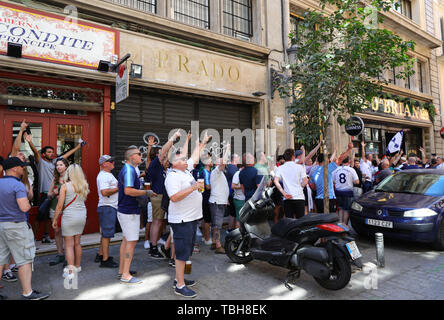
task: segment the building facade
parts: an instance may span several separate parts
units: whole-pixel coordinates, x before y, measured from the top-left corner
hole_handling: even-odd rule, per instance
[[[246,147],[248,129],[253,129],[254,149],[273,155],[277,142],[283,146],[292,144],[285,104],[273,90],[271,83],[273,70],[282,67],[285,58],[286,40],[283,31],[288,21],[288,1],[250,0],[129,0],[17,1],[0,1],[0,109],[0,114],[4,125],[0,132],[0,155],[7,156],[23,119],[29,122],[35,145],[39,148],[48,145],[54,146],[59,155],[77,144],[78,138],[87,141],[87,145],[70,160],[81,164],[87,176],[91,190],[87,203],[88,213],[86,232],[98,232],[99,226],[95,209],[98,201],[95,179],[99,169],[97,161],[101,154],[111,154],[117,157],[116,166],[120,167],[125,149],[132,144],[146,151],[148,133],[158,135],[160,144],[165,143],[171,130],[180,128],[186,131],[198,127],[197,135],[209,127],[216,143],[224,140],[224,130],[232,131],[238,128]],[[128,98],[116,101],[116,74],[129,76]],[[131,56],[116,73],[106,69],[127,55]],[[19,58],[12,55],[14,44],[22,44],[22,54]],[[32,154],[26,144],[22,143],[23,151],[27,156]],[[33,220],[36,207],[30,215]]]
[[[423,147],[428,155],[435,153],[441,156],[444,151],[441,137],[439,132],[443,125],[442,117],[440,87],[439,61],[438,57],[441,53],[441,34],[436,16],[436,1],[404,0],[399,2],[400,6],[382,14],[385,22],[379,28],[385,28],[392,31],[403,39],[416,41],[415,50],[407,53],[418,61],[414,65],[415,74],[408,79],[404,80],[397,79],[396,75],[401,71],[396,68],[382,75],[390,84],[385,85],[381,96],[375,98],[371,106],[357,115],[363,119],[365,128],[363,134],[353,138],[357,157],[361,154],[361,141],[365,141],[367,154],[372,153],[381,156],[385,155],[387,145],[397,132],[404,130],[404,138],[402,149],[406,155],[414,154],[420,155],[419,147]],[[332,121],[329,129],[328,140],[331,149],[335,148],[339,153],[346,150],[349,139],[344,127],[339,125],[336,121]],[[301,18],[301,12],[308,8],[317,9],[318,1],[296,1],[290,0],[290,27],[296,27]],[[433,104],[436,115],[430,116],[428,107],[432,108]]]

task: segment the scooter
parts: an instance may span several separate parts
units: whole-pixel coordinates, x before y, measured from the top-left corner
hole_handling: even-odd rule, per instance
[[[274,187],[266,187],[270,176],[264,176],[257,190],[251,199],[247,201],[240,211],[239,217],[240,223],[240,228],[234,230],[226,236],[224,247],[227,255],[234,263],[245,264],[255,259],[288,269],[289,271],[284,283],[289,290],[293,290],[289,283],[299,278],[302,270],[313,276],[317,283],[328,290],[338,290],[344,288],[349,282],[351,278],[351,263],[362,269],[361,254],[354,240],[350,235],[348,227],[337,223],[339,219],[337,214],[310,214],[298,219],[291,219],[287,218],[281,219],[271,227],[268,221],[274,214],[274,204],[271,196]]]

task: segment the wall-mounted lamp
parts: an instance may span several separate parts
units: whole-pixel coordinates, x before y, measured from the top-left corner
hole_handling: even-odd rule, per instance
[[[131,64],[130,75],[130,77],[135,78],[142,78],[142,65],[135,64]]]
[[[7,56],[15,57],[17,58],[21,58],[22,56],[22,44],[15,43],[11,42],[8,42],[7,47]]]

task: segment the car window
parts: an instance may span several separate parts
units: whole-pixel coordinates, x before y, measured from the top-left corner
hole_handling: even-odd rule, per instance
[[[417,173],[398,173],[391,176],[378,185],[375,191],[379,191],[399,193],[406,193],[421,194],[429,196],[444,196],[444,176],[439,174]]]

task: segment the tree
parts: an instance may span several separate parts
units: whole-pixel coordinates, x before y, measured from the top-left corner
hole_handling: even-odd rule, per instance
[[[288,109],[296,138],[302,143],[314,143],[320,140],[324,159],[328,159],[326,140],[327,129],[333,117],[342,126],[347,117],[363,110],[364,106],[369,106],[373,98],[381,93],[386,80],[382,77],[384,71],[399,67],[397,78],[404,79],[412,75],[415,59],[408,56],[408,52],[414,49],[414,41],[404,41],[392,32],[378,27],[382,20],[381,11],[388,11],[393,5],[393,1],[381,0],[366,1],[354,0],[320,0],[319,10],[307,10],[296,30],[290,33],[291,49],[294,56],[286,67],[289,76],[276,79],[280,96],[290,98]],[[324,160],[324,213],[328,208],[328,161]]]

